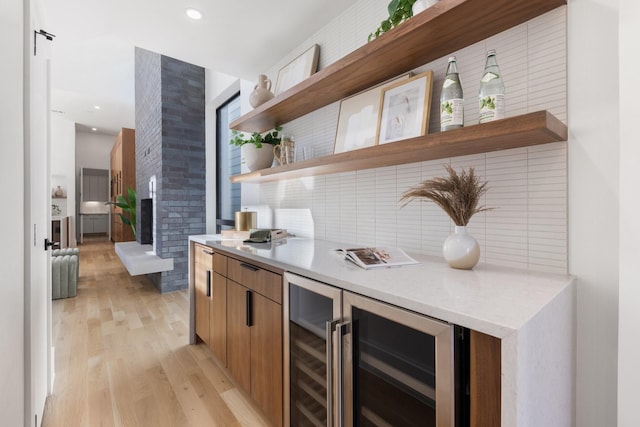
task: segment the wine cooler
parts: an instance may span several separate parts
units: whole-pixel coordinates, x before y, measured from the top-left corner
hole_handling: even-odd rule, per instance
[[[296,427],[316,426],[419,426],[450,427],[468,425],[465,396],[467,392],[465,362],[464,331],[450,324],[286,272],[285,277],[285,361],[286,365],[285,424]]]

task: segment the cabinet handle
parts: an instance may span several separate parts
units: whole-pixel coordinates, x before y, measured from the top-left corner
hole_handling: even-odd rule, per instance
[[[246,326],[251,327],[252,325],[252,292],[248,290],[246,292]]]
[[[202,252],[208,255],[213,255],[214,252],[212,251],[207,250],[203,249],[202,248]]]
[[[344,373],[343,356],[344,349],[343,340],[343,336],[348,334],[350,322],[344,322],[336,324],[337,336],[337,352],[338,372],[337,401],[338,427],[343,427],[344,423],[343,391],[344,383]]]
[[[259,270],[260,269],[252,265],[244,263],[240,263],[240,265],[241,267],[252,271],[255,272]]]
[[[206,272],[206,284],[207,282],[206,295],[207,297],[211,297],[211,272],[212,271],[208,270]]]
[[[333,375],[334,371],[333,364],[333,347],[334,349],[333,333],[336,329],[336,326],[340,320],[334,320],[332,321],[326,321],[326,361],[327,359],[326,368],[327,387],[326,391],[327,411],[327,427],[333,427],[334,425],[333,403],[334,403],[333,397],[334,387]]]

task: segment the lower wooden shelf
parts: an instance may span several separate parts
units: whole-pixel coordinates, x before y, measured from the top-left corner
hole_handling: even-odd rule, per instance
[[[445,132],[440,132],[387,144],[297,162],[230,177],[231,183],[259,183],[375,168],[474,154],[538,145],[568,140],[567,126],[547,111],[539,111],[483,124],[475,125]]]

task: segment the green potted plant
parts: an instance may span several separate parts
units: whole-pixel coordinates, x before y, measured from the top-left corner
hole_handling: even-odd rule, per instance
[[[272,130],[263,134],[256,132],[247,135],[233,129],[230,144],[241,147],[241,154],[242,162],[250,172],[270,167],[273,162],[274,154],[273,147],[279,145],[282,139],[279,133],[282,129],[281,125]]]
[[[376,38],[413,16],[413,12],[412,7],[416,0],[391,0],[388,6],[389,17],[381,22],[380,26],[376,30],[368,36],[368,42]]]
[[[114,205],[122,209],[123,212],[119,213],[119,215],[123,223],[124,224],[130,226],[132,230],[134,238],[136,237],[136,190],[131,188],[127,188],[127,196],[118,195],[116,198],[116,202],[109,201],[104,204],[110,205]]]

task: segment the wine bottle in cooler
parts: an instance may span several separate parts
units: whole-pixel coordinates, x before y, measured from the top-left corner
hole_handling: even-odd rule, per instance
[[[502,76],[499,69],[496,57],[496,50],[488,50],[485,67],[481,79],[479,93],[479,123],[484,123],[505,118],[505,113],[504,93],[505,91]]]
[[[440,104],[441,131],[445,131],[463,127],[464,121],[464,102],[463,91],[460,80],[455,56],[451,56],[449,59],[447,70],[441,93]]]

